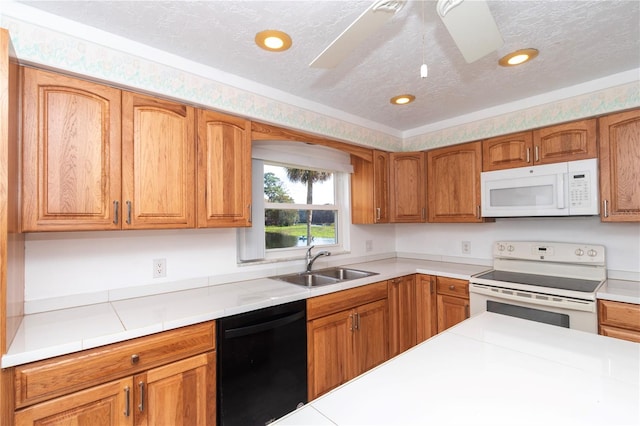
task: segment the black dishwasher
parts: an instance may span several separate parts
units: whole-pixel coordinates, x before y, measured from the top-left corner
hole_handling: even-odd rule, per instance
[[[307,402],[306,301],[302,300],[218,319],[217,324],[217,417],[219,426],[243,426],[264,425],[297,408],[299,404]]]

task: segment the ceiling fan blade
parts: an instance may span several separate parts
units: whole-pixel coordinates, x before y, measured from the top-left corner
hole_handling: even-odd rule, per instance
[[[321,53],[310,63],[310,67],[321,68],[333,68],[339,64],[350,52],[364,41],[368,37],[384,25],[384,23],[402,8],[405,0],[397,0],[395,1],[384,0],[377,1],[366,10],[345,30]]]
[[[485,0],[438,0],[437,9],[442,20],[467,63],[471,63],[496,50],[503,45],[503,40],[487,4]]]

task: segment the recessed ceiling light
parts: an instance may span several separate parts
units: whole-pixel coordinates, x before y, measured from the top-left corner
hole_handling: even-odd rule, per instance
[[[533,59],[538,56],[538,49],[528,48],[526,49],[521,49],[506,55],[499,60],[499,65],[507,67],[519,65],[529,61]]]
[[[395,105],[405,105],[410,103],[414,101],[415,100],[415,96],[410,94],[404,94],[402,95],[396,96],[390,99],[390,102]]]
[[[261,48],[270,51],[283,51],[288,49],[292,46],[292,41],[289,35],[281,31],[275,30],[264,30],[256,34],[255,39],[256,44]]]

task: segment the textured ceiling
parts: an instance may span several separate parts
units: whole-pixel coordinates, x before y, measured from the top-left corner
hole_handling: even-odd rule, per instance
[[[27,5],[89,25],[344,112],[402,131],[418,128],[428,124],[629,70],[640,68],[640,1],[532,1],[516,0],[487,2],[505,42],[499,50],[471,64],[465,62],[435,11],[435,1],[424,1],[425,20],[423,25],[423,2],[409,0],[403,9],[334,69],[326,70],[309,68],[308,64],[336,37],[370,5],[370,1],[53,1],[21,1]],[[261,50],[253,42],[255,34],[263,29],[279,29],[291,35],[294,44],[290,50],[278,54]],[[538,59],[519,67],[504,68],[497,65],[497,60],[511,50],[532,47],[541,50]],[[418,99],[412,104],[400,107],[389,104],[390,97],[411,92]],[[423,80],[418,76],[423,54],[423,34],[426,47],[424,51],[429,68],[429,77]]]

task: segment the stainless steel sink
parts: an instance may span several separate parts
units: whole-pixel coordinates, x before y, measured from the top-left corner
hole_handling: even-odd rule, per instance
[[[306,273],[299,273],[280,276],[272,277],[272,278],[288,282],[294,284],[310,287],[319,286],[338,283],[340,280],[330,277],[316,274],[315,272],[310,273],[304,272]]]
[[[342,267],[334,267],[315,271],[283,275],[271,277],[271,278],[299,285],[310,287],[320,286],[332,284],[366,277],[374,275],[377,275],[377,273]]]
[[[377,273],[348,268],[340,267],[333,267],[320,270],[313,272],[323,276],[335,278],[341,281],[344,281],[362,278],[374,275],[377,275]]]

